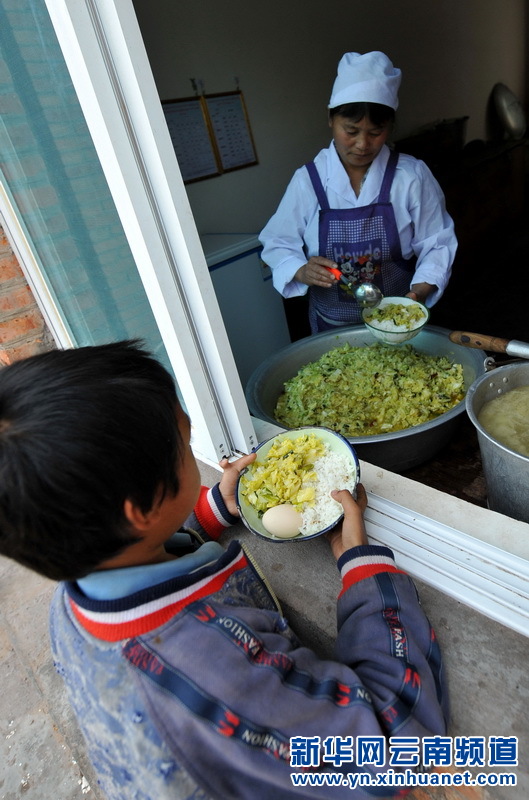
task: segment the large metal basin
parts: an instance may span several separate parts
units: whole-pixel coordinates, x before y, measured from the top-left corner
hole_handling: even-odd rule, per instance
[[[316,360],[327,351],[347,343],[356,347],[371,345],[376,342],[364,325],[357,325],[308,337],[289,345],[268,358],[252,373],[246,387],[246,399],[251,412],[256,417],[270,422],[284,428],[273,416],[278,397],[282,393],[285,382],[296,374],[303,365]],[[449,442],[457,429],[465,409],[465,402],[463,399],[457,406],[433,420],[398,432],[349,439],[361,459],[394,472],[403,472],[427,461]],[[452,343],[448,337],[449,331],[435,326],[427,326],[410,344],[419,351],[433,356],[446,356],[456,363],[462,363],[466,390],[486,371],[483,352]]]

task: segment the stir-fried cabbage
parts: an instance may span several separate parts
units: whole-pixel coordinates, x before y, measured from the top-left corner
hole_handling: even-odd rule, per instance
[[[377,326],[377,323],[391,322],[394,327],[401,327],[407,330],[411,330],[425,320],[425,313],[422,307],[417,304],[404,305],[406,304],[389,303],[384,306],[374,308],[364,315],[364,320],[368,323]]]
[[[257,511],[262,512],[274,506],[286,503],[291,504],[300,512],[304,503],[312,503],[315,497],[314,482],[317,477],[314,467],[314,462],[326,453],[326,444],[312,433],[293,439],[286,438],[273,443],[263,462],[258,458],[241,477],[242,493]]]
[[[387,433],[404,429],[426,422],[449,410],[464,398],[465,393],[462,367],[443,356],[435,357],[418,352],[410,345],[394,348],[378,344],[364,347],[356,347],[346,344],[326,353],[317,360],[302,367],[296,375],[285,383],[284,392],[278,399],[274,416],[282,424],[289,428],[305,425],[325,426],[349,438]]]

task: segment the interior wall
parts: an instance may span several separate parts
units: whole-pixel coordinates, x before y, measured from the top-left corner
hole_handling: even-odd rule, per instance
[[[133,0],[161,100],[193,96],[192,79],[202,82],[205,94],[236,90],[238,80],[246,102],[259,164],[186,186],[199,233],[257,233],[274,211],[293,172],[330,142],[326,109],[339,58],[347,51],[383,50],[403,72],[395,138],[401,138],[436,120],[468,115],[467,140],[487,138],[487,108],[493,85],[502,81],[523,101],[526,88],[526,0],[392,0],[350,1],[328,0],[323,7],[319,0],[270,0],[265,4],[236,0],[178,0]]]

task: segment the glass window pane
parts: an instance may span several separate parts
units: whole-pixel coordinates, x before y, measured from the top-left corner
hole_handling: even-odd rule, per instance
[[[2,53],[0,65],[0,148],[3,175],[30,236],[48,283],[78,345],[93,344],[123,338],[139,337],[169,366],[165,350],[89,133],[43,0],[3,0],[0,10]]]

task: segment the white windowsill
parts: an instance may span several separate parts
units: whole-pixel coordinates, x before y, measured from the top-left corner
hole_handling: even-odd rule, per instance
[[[368,493],[369,505],[366,515],[366,528],[371,541],[387,545],[393,550],[398,564],[411,575],[524,635],[529,635],[529,525],[464,501],[366,462],[360,461],[361,479]],[[283,429],[254,418],[254,426],[260,442]]]

